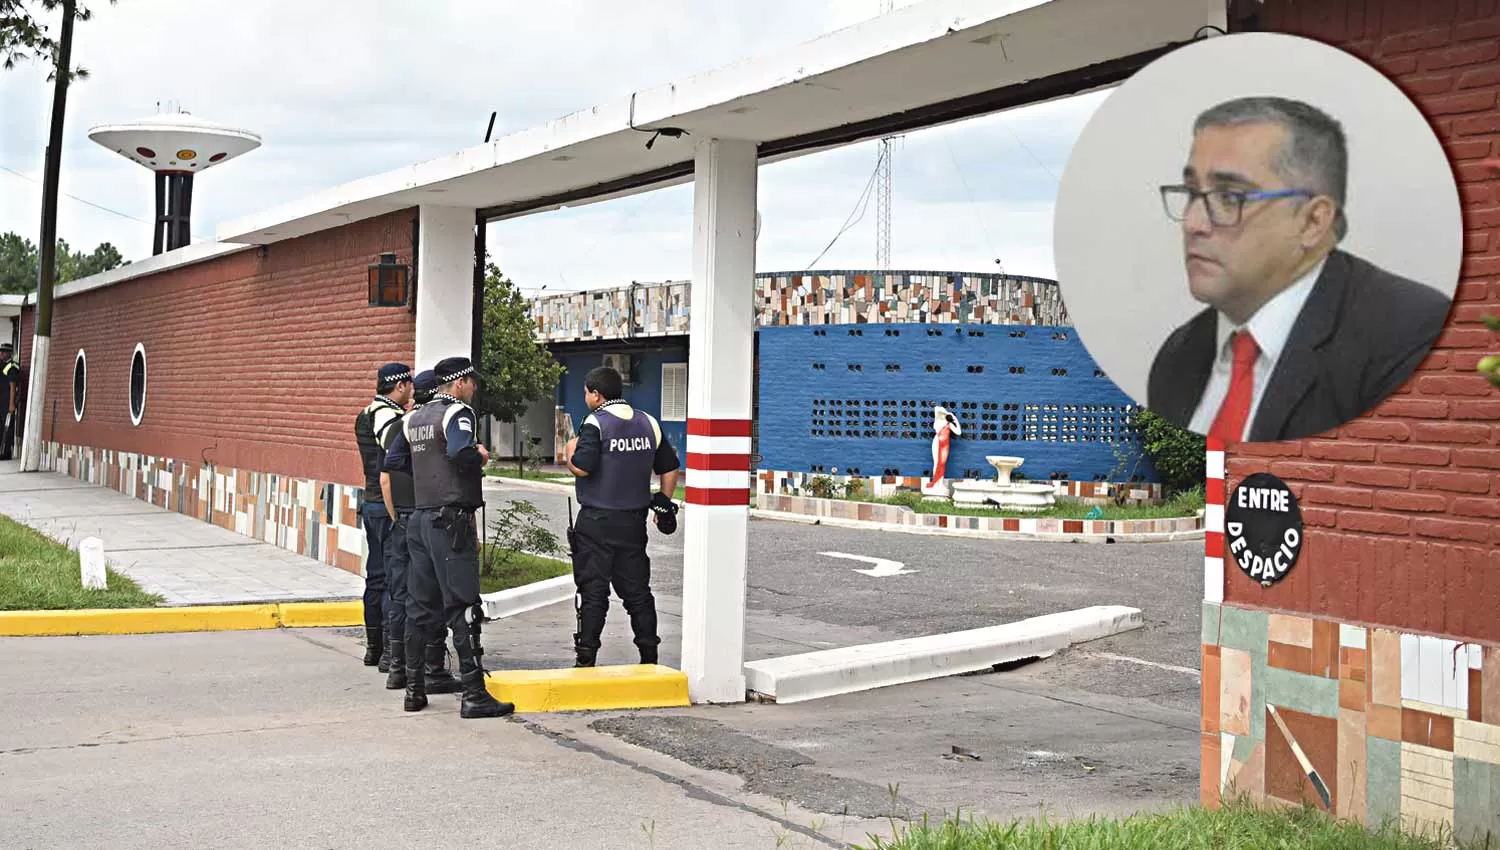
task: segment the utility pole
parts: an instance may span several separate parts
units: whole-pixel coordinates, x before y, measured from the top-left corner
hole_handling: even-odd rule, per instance
[[[892,196],[892,165],[891,160],[894,137],[887,137],[880,140],[877,170],[877,218],[876,269],[885,270],[890,269],[891,214]],[[890,13],[893,8],[893,0],[881,0],[881,15]]]
[[[42,215],[39,252],[38,297],[28,379],[28,387],[21,456],[21,471],[40,470],[42,426],[53,302],[58,201],[66,99],[71,73],[71,60],[76,0],[62,0],[62,30],[55,57],[54,88],[49,138],[44,169]]]

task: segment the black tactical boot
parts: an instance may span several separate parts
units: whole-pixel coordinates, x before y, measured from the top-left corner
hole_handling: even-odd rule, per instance
[[[575,655],[575,668],[592,667],[596,665],[597,649],[588,648],[583,646],[579,641],[579,635],[574,635],[575,641],[574,645]]]
[[[384,644],[383,635],[383,629],[379,627],[366,627],[366,652],[363,659],[364,666],[375,666],[380,662]]]
[[[406,641],[387,636],[389,651],[389,673],[385,687],[392,690],[404,688],[407,682],[406,668],[405,664],[406,656]]]
[[[415,636],[409,636],[405,643],[405,689],[404,710],[409,712],[422,710],[428,703],[425,688],[422,650],[423,642]]]
[[[382,652],[378,660],[377,668],[379,672],[385,673],[389,673],[392,667],[392,645],[394,638],[389,632],[385,634],[382,644]]]
[[[658,649],[656,645],[643,645],[639,647],[641,664],[646,665],[656,665],[658,662]]]
[[[458,693],[461,689],[460,684],[446,667],[446,645],[440,641],[427,644],[425,648],[426,667],[425,671],[426,691],[430,694]]]
[[[499,717],[511,714],[515,708],[513,704],[496,700],[487,690],[485,682],[485,673],[476,656],[467,629],[454,634],[455,649],[459,657],[462,686],[461,718],[476,718]]]

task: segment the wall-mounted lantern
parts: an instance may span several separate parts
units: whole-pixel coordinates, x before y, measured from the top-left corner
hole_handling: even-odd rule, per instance
[[[379,263],[368,266],[369,306],[399,307],[407,305],[409,268],[404,264],[398,263],[395,252],[381,253]]]

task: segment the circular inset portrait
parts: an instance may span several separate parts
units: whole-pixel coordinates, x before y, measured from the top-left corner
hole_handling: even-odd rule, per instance
[[[1255,33],[1207,37],[1166,54],[1129,78],[1103,101],[1073,147],[1054,208],[1054,249],[1059,289],[1082,342],[1102,370],[1135,401],[1179,427],[1231,443],[1293,440],[1330,432],[1377,406],[1408,379],[1436,341],[1451,309],[1464,248],[1460,201],[1451,165],[1426,118],[1390,80],[1352,54],[1300,37]]]

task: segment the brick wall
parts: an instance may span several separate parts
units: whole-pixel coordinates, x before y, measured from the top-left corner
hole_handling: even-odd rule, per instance
[[[1261,445],[1231,445],[1227,452],[1227,487],[1253,472],[1268,471],[1286,480],[1302,505],[1307,538],[1299,564],[1280,584],[1265,590],[1227,561],[1225,603],[1302,612],[1332,619],[1500,643],[1500,441],[1500,394],[1474,371],[1480,357],[1500,350],[1500,339],[1480,323],[1482,313],[1500,314],[1500,164],[1500,42],[1500,18],[1495,0],[1345,1],[1269,0],[1262,14],[1260,28],[1316,38],[1354,53],[1389,75],[1428,117],[1450,155],[1461,187],[1467,251],[1449,324],[1421,368],[1396,394],[1360,419],[1314,439]]]
[[[204,457],[218,466],[344,484],[361,484],[362,476],[352,434],[353,417],[374,392],[374,372],[386,360],[411,361],[414,348],[414,317],[407,309],[368,307],[366,267],[383,251],[395,251],[402,262],[411,263],[413,209],[269,246],[264,257],[254,249],[58,300],[55,305],[43,440],[176,459],[196,466]],[[145,413],[139,427],[131,423],[128,394],[131,357],[138,342],[144,344],[147,366]],[[87,353],[87,401],[82,421],[75,421],[72,407],[74,360],[80,347]],[[20,362],[28,365],[34,312],[24,316]]]

